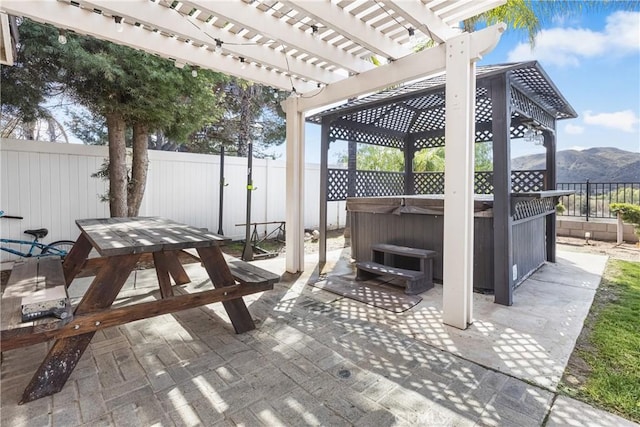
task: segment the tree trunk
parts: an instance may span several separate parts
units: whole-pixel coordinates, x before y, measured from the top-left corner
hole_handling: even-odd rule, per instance
[[[133,155],[131,180],[128,186],[128,216],[138,216],[145,189],[148,169],[148,140],[149,132],[147,124],[134,123],[133,128]]]
[[[125,127],[125,122],[123,117],[117,113],[106,114],[108,132],[109,156],[109,191],[110,213],[111,217],[124,217],[128,215],[127,206],[127,179],[126,156]]]
[[[238,134],[238,146],[237,150],[239,156],[244,157],[248,155],[248,146],[250,135],[251,118],[251,113],[250,109],[251,105],[251,87],[241,89],[240,98],[240,112]]]

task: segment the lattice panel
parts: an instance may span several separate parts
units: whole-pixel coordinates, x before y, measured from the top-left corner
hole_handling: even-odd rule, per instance
[[[348,170],[344,169],[328,169],[328,182],[327,201],[339,201],[346,200],[348,193]]]
[[[435,130],[444,128],[445,121],[445,117],[444,108],[434,108],[432,109],[424,110],[419,113],[419,115],[408,132],[413,133],[428,130]]]
[[[515,204],[513,211],[513,220],[519,220],[543,214],[555,212],[555,206],[552,198],[542,198],[540,199],[533,199],[524,201],[520,201]]]
[[[414,173],[414,194],[444,194],[444,172],[422,172],[420,173]]]
[[[407,108],[402,104],[397,105],[378,120],[375,124],[378,127],[406,133],[414,115],[419,113]]]
[[[404,195],[404,173],[396,172],[366,171],[356,171],[356,197],[384,196]]]
[[[373,109],[369,109],[358,111],[354,113],[346,115],[343,118],[350,121],[363,124],[370,124],[375,122],[385,115],[387,112],[393,108],[393,105],[387,105],[377,108]]]
[[[476,124],[481,123],[487,123],[492,121],[492,106],[491,99],[485,96],[476,96],[476,104],[475,108],[476,116]]]
[[[524,138],[524,133],[527,128],[527,126],[523,124],[519,124],[516,126],[511,126],[510,130],[511,138]],[[514,117],[518,117],[520,115],[514,115]]]
[[[557,119],[571,117],[571,116],[562,112],[566,107],[565,101],[556,94],[556,90],[539,71],[534,67],[527,67],[525,68],[517,68],[510,71],[513,80],[529,88],[535,95],[538,101],[550,109],[555,110]]]
[[[474,181],[474,194],[493,194],[494,189],[493,182],[493,172],[489,171],[479,171],[475,172]]]
[[[536,103],[532,102],[530,98],[522,92],[513,86],[511,86],[511,106],[525,116],[535,120],[550,129],[554,129],[554,117],[548,113],[538,105]]]
[[[525,192],[540,191],[544,190],[545,171],[541,170],[525,170],[521,171],[511,171],[512,188],[512,192],[518,193],[519,192]]]
[[[487,129],[485,130],[476,130],[475,138],[475,142],[488,142],[493,140],[493,135],[491,131]]]
[[[445,98],[444,91],[435,93],[405,101],[405,104],[413,108],[421,110],[429,108],[438,107],[444,107],[445,103]]]
[[[372,131],[365,131],[357,129],[347,129],[341,126],[334,126],[331,127],[329,138],[332,140],[338,140],[353,141],[363,143],[404,149],[404,142],[401,138],[377,133],[372,129]]]
[[[426,148],[432,148],[441,147],[445,145],[445,137],[443,132],[441,135],[432,137],[426,138],[417,139],[414,144],[416,150],[420,150]]]

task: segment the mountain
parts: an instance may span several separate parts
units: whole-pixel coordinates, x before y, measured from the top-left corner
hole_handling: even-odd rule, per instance
[[[580,151],[574,150],[565,150],[557,152],[556,156],[557,164],[557,183],[570,183],[585,182],[587,178],[592,182],[640,182],[640,153],[627,151],[609,147],[600,147]],[[545,169],[545,153],[518,157],[512,160],[512,170]]]

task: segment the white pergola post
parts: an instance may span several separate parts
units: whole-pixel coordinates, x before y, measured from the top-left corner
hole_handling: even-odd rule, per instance
[[[304,212],[303,208],[304,192],[304,139],[305,113],[299,110],[299,99],[294,94],[281,103],[286,113],[286,246],[286,271],[292,273],[304,271]]]
[[[469,34],[465,33],[446,41],[446,80],[445,171],[445,202],[443,256],[443,319],[444,323],[464,330],[472,321],[473,293],[473,267],[474,227],[473,218],[474,172],[475,94],[475,61],[471,54],[471,39]]]

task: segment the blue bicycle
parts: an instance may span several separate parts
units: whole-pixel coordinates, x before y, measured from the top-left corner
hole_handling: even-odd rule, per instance
[[[61,240],[46,244],[39,241],[48,235],[48,231],[45,227],[40,229],[26,230],[23,233],[33,236],[33,240],[26,240],[8,239],[0,238],[0,250],[14,254],[25,258],[32,257],[55,256],[59,256],[63,258],[69,253],[75,242],[70,240]],[[29,247],[28,252],[24,252],[6,245],[24,245]],[[17,219],[24,219],[20,216],[5,215],[4,211],[0,211],[0,218]]]

